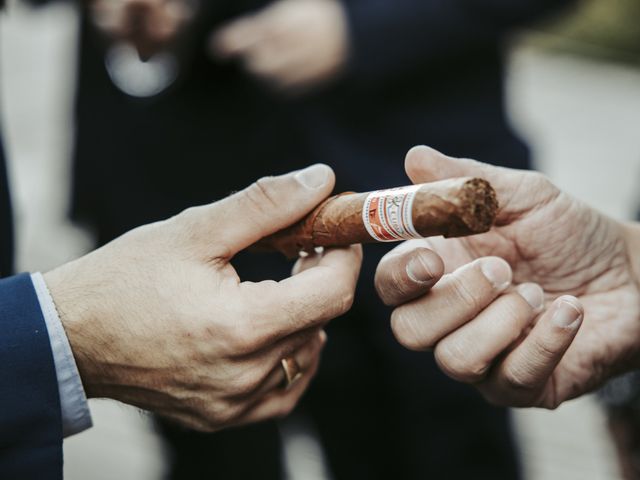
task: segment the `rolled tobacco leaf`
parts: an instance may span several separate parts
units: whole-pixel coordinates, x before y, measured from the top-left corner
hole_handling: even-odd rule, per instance
[[[251,248],[255,251],[278,251],[290,258],[296,257],[301,251],[310,252],[316,247],[339,247],[357,243],[390,242],[434,236],[457,237],[487,232],[493,224],[499,206],[495,192],[490,183],[482,179],[466,177],[363,193],[344,193],[329,198],[297,224],[262,239]]]

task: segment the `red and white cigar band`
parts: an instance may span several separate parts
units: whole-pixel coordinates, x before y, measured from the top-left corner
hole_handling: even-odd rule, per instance
[[[363,207],[362,216],[364,224],[371,237],[380,242],[390,242],[405,239],[422,238],[414,228],[412,217],[412,210],[416,192],[420,189],[419,185],[409,186],[371,192],[366,199]]]

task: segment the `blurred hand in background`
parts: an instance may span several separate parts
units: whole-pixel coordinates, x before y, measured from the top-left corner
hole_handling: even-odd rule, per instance
[[[192,0],[93,0],[90,4],[91,17],[95,25],[112,40],[124,41],[132,44],[138,51],[141,58],[146,59],[156,53],[173,40],[180,30],[193,16],[196,10],[196,2]]]
[[[335,0],[279,0],[260,11],[232,21],[214,33],[211,40],[211,49],[213,54],[221,58],[236,59],[240,60],[248,72],[282,90],[303,90],[330,80],[338,75],[347,58],[349,47],[348,29],[345,11],[341,3]]]
[[[406,243],[386,256],[378,266],[377,288],[386,304],[397,306],[392,315],[392,328],[400,343],[414,350],[434,349],[435,358],[442,370],[452,378],[475,385],[487,399],[496,404],[520,407],[533,406],[552,408],[595,388],[613,375],[640,366],[640,294],[638,284],[638,262],[640,258],[640,231],[637,225],[616,222],[559,190],[540,174],[495,167],[469,160],[453,159],[425,147],[411,150],[407,158],[407,172],[415,184],[459,176],[480,176],[493,183],[501,204],[496,225],[488,234],[459,239],[434,239]]]

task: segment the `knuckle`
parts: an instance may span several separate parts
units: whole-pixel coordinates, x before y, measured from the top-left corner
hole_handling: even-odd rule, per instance
[[[234,394],[241,396],[248,396],[257,391],[264,381],[264,376],[262,372],[258,371],[258,369],[249,369],[237,377],[232,388]]]
[[[197,402],[191,402],[189,406],[190,407],[189,420],[190,425],[186,425],[199,431],[208,432],[213,432],[223,427],[228,420],[226,416],[226,412],[221,401],[209,401],[208,396],[198,397]]]
[[[221,401],[208,407],[204,413],[204,418],[209,428],[216,430],[233,423],[240,413],[237,406],[232,401]]]
[[[402,301],[402,299],[408,296],[409,292],[409,287],[401,270],[397,268],[387,267],[377,275],[375,279],[375,286],[379,296],[387,306],[392,306]]]
[[[536,357],[540,363],[547,363],[555,358],[559,354],[553,347],[549,345],[543,339],[537,338],[533,338],[533,352],[535,352]]]
[[[231,424],[232,424],[235,419],[235,413],[230,409],[216,412],[215,416],[210,416],[207,423],[211,431],[222,428]]]
[[[345,279],[334,278],[333,283],[323,295],[318,296],[314,303],[318,305],[320,311],[324,312],[323,318],[326,317],[334,318],[343,314],[349,311],[353,305],[355,300],[355,286]],[[292,320],[295,320],[296,314],[300,307],[291,308]]]
[[[416,313],[406,308],[399,307],[394,310],[391,315],[391,327],[395,337],[403,346],[411,350],[419,351],[423,350],[427,350],[433,347],[434,341],[428,335],[421,331],[417,325],[420,320],[416,318]]]
[[[197,417],[190,417],[182,417],[178,419],[172,419],[170,416],[169,418],[174,421],[179,425],[183,427],[205,433],[212,433],[218,428],[207,421]]]
[[[434,354],[437,362],[441,369],[449,376],[459,381],[470,383],[476,383],[484,378],[490,366],[485,361],[475,358],[469,354],[468,350],[457,343],[444,341],[441,341],[436,347]]]
[[[226,340],[225,342],[231,355],[236,356],[248,355],[259,349],[262,344],[262,339],[257,329],[253,326],[251,322],[246,321],[242,321],[228,327],[225,334]]]
[[[179,245],[181,250],[186,256],[197,257],[201,255],[198,246],[202,244],[202,233],[203,229],[208,229],[212,221],[217,215],[218,209],[217,205],[189,207],[176,215],[162,222],[157,222],[151,225],[160,227],[167,226],[162,235],[157,237],[164,238],[174,249],[176,244]],[[221,239],[217,239],[217,241],[207,242],[207,257],[210,259],[228,259],[232,257],[234,253],[231,246]]]
[[[175,222],[183,224],[192,224],[196,223],[200,216],[199,213],[199,207],[190,207],[183,210],[179,213],[168,220],[171,222]]]
[[[559,408],[562,404],[562,400],[556,397],[552,397],[554,398],[545,399],[541,402],[540,406],[545,409],[548,410],[555,410]]]
[[[179,241],[187,243],[193,241],[201,223],[202,223],[202,212],[201,207],[189,207],[172,217],[162,222],[171,228],[167,231],[172,233],[172,237]]]
[[[345,313],[350,310],[353,305],[355,298],[355,291],[351,288],[349,288],[344,291],[338,303],[339,307],[339,313],[341,314]]]
[[[522,172],[522,179],[519,185],[522,186],[527,185],[527,188],[533,187],[534,191],[540,192],[546,195],[550,195],[552,199],[562,193],[545,174],[536,171]]]
[[[194,409],[188,414],[188,418],[182,418],[179,423],[183,426],[188,428],[207,433],[211,433],[221,428],[221,420],[217,411],[210,407],[209,408],[202,406]]]
[[[275,195],[272,187],[273,177],[263,177],[255,182],[243,191],[245,199],[253,210],[260,212],[270,213],[281,207]]]
[[[455,274],[451,276],[448,286],[455,299],[455,303],[461,303],[466,306],[470,310],[476,312],[482,308],[479,298],[469,288],[466,282],[459,276]]]
[[[523,369],[511,366],[506,368],[503,373],[503,381],[508,389],[518,392],[532,392],[537,386],[531,374]]]
[[[507,325],[517,325],[524,326],[524,320],[532,318],[533,308],[518,294],[514,295],[508,295],[502,298],[501,306],[498,314],[496,320]]]
[[[538,171],[529,171],[522,174],[526,176],[526,177],[530,183],[540,186],[545,186],[551,184],[551,182],[548,177],[544,174]]]

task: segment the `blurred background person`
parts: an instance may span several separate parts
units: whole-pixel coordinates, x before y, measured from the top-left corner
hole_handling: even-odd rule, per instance
[[[76,113],[74,217],[93,226],[101,244],[138,225],[171,215],[188,206],[220,198],[266,172],[289,170],[321,160],[335,168],[339,190],[363,191],[406,184],[402,158],[410,146],[425,143],[447,152],[515,168],[531,168],[529,150],[510,127],[504,111],[502,42],[513,28],[536,19],[569,2],[557,0],[463,2],[302,0],[202,2],[200,6],[175,0],[121,0],[108,5],[98,1],[83,17]],[[471,390],[447,380],[435,367],[431,355],[406,351],[395,342],[388,328],[388,312],[376,298],[372,282],[374,268],[385,247],[368,247],[355,310],[329,328],[329,341],[318,378],[298,411],[316,431],[334,478],[485,478],[519,478],[519,467],[507,411],[488,406]],[[282,478],[280,439],[275,423],[211,435],[198,434],[163,424],[161,429],[172,450],[172,478]],[[251,255],[233,260],[242,277],[257,279],[285,274],[291,266],[277,257]]]

